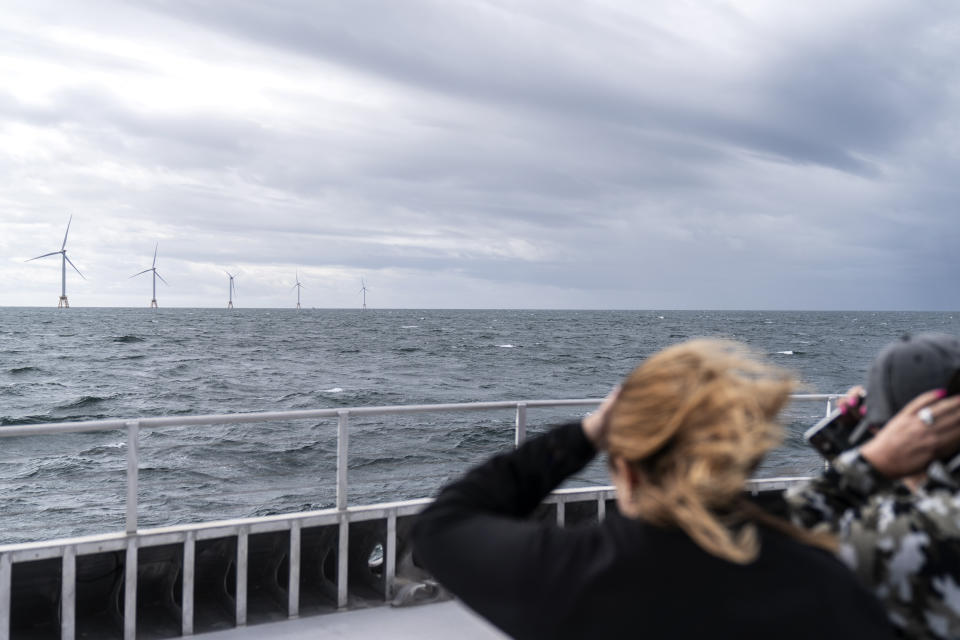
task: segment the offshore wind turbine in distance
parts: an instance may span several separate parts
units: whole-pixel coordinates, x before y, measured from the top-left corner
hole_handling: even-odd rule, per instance
[[[296,272],[295,279],[295,284],[292,288],[297,290],[297,300],[296,309],[299,310],[301,309],[300,295],[300,291],[303,287],[302,283],[299,280],[298,272]]]
[[[62,245],[61,250],[44,254],[28,260],[26,262],[57,254],[61,255],[62,269],[61,295],[58,304],[58,308],[69,308],[65,285],[66,265],[68,262],[80,276],[85,279],[83,275],[70,259],[67,256],[65,247],[70,226],[72,219],[72,214],[68,220],[68,224]]]
[[[230,272],[225,271],[229,278],[229,299],[227,307],[229,309],[234,309],[233,301],[233,297],[235,290],[235,275],[228,273]]]
[[[367,310],[366,297],[366,293],[368,289],[365,284],[365,279],[361,278],[362,287],[360,291],[363,295],[362,310]]]
[[[152,267],[144,270],[129,277],[133,278],[145,273],[152,272],[153,274],[153,286],[152,290],[153,294],[151,299],[150,308],[158,308],[156,297],[156,279],[159,277],[165,284],[169,285],[157,271],[156,266],[158,243],[156,244]]]

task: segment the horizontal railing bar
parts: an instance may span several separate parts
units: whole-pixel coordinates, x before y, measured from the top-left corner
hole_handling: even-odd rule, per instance
[[[574,496],[595,493],[607,493],[613,491],[614,487],[611,485],[596,485],[598,486],[584,487],[572,487],[556,489],[549,496],[561,496],[561,497],[570,495]]]
[[[748,486],[762,486],[786,483],[787,484],[793,484],[812,479],[808,476],[783,476],[779,477],[752,478],[747,481]]]
[[[526,402],[528,406],[550,407],[555,406],[589,406],[598,404],[603,399],[578,399],[572,400],[506,401],[417,405],[402,405],[266,412],[175,416],[138,419],[140,429],[225,424],[235,424],[338,417],[342,412],[348,412],[351,416],[362,415],[392,415],[410,413],[424,413],[452,411],[478,411],[498,409],[515,409],[518,402]],[[117,430],[126,428],[129,419],[107,419],[90,421],[17,425],[0,427],[0,437],[6,437],[55,433]]]
[[[60,557],[67,546],[76,546],[78,556],[124,549],[130,537],[138,538],[138,547],[145,547],[182,542],[188,532],[194,532],[198,539],[214,538],[235,535],[246,526],[252,534],[289,528],[294,521],[299,521],[302,527],[336,525],[342,516],[335,508],[314,511],[170,526],[154,529],[140,529],[137,534],[111,533],[79,537],[0,545],[0,553],[10,553],[15,562]],[[398,516],[412,515],[431,502],[432,497],[351,507],[345,513],[348,522],[356,522],[385,517],[394,512]],[[593,500],[602,495],[613,495],[613,486],[563,488],[556,490],[544,501],[550,503],[560,501],[569,502]],[[770,487],[786,486],[808,479],[804,477],[775,477],[748,480],[745,489],[749,491]]]
[[[840,393],[822,393],[818,394],[791,394],[790,397],[792,400],[813,401],[820,401],[841,398],[845,397],[846,394]]]
[[[520,403],[529,408],[540,408],[599,405],[603,398],[496,401],[486,402],[413,405],[401,405],[244,413],[173,416],[137,419],[140,429],[146,429],[225,424],[236,424],[324,418],[335,418],[344,411],[353,416],[397,415],[399,414],[515,409]],[[0,426],[0,437],[5,437],[119,430],[126,429],[130,419],[113,419]],[[795,394],[790,397],[795,400],[808,401],[826,400],[841,397],[842,394]]]
[[[207,529],[228,530],[241,526],[267,525],[271,523],[284,523],[296,520],[307,521],[317,518],[329,518],[331,524],[339,523],[339,513],[335,507],[321,510],[286,514],[279,514],[249,518],[241,518],[201,523],[192,523],[149,529],[140,529],[136,535],[142,538],[171,535],[184,534],[189,531],[198,531]],[[81,546],[116,543],[122,545],[127,536],[123,533],[109,533],[46,541],[38,541],[0,545],[0,552],[40,550],[55,544],[70,544]],[[409,500],[350,507],[346,510],[349,518],[353,513],[362,518],[370,511],[393,510],[402,512],[409,508],[418,509],[432,502],[432,498],[421,498]],[[152,546],[145,542],[145,546]]]

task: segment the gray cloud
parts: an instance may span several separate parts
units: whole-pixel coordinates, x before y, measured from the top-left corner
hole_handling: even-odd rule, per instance
[[[750,86],[744,86],[744,79],[702,60],[703,66],[720,74],[714,77],[681,68],[662,90],[630,75],[639,59],[660,40],[676,40],[647,25],[625,36],[591,23],[589,7],[530,17],[493,5],[455,6],[448,3],[422,2],[399,5],[369,2],[328,5],[319,11],[311,2],[291,1],[278,6],[252,2],[233,3],[229,7],[198,2],[145,4],[202,24],[272,46],[339,63],[403,83],[509,108],[525,108],[548,113],[551,119],[566,117],[632,127],[674,129],[775,154],[791,160],[814,162],[846,170],[866,170],[853,154],[887,148],[908,133],[916,119],[941,107],[935,73],[923,71],[928,62],[942,68],[953,53],[950,49],[919,50],[915,43],[943,30],[942,18],[952,7],[941,2],[924,10],[902,3],[876,5],[863,26],[855,22],[830,34],[816,32],[790,42],[790,50],[780,50],[762,65]],[[510,40],[500,44],[505,21],[550,22],[542,30],[561,42]],[[717,110],[713,97],[724,101],[737,92],[755,98],[733,114]],[[614,63],[624,68],[621,74],[604,73]],[[702,83],[698,91],[688,91],[685,81]],[[656,80],[664,80],[670,69],[659,69]],[[595,46],[609,58],[586,50]]]
[[[408,2],[310,3],[95,2],[92,17],[52,0],[14,14],[1,52],[39,66],[37,81],[21,76],[0,85],[0,142],[9,137],[0,165],[11,179],[0,190],[0,226],[40,220],[42,226],[15,227],[25,240],[0,242],[1,272],[22,274],[20,245],[41,245],[63,225],[68,210],[77,214],[76,241],[105,291],[98,304],[124,304],[125,277],[158,240],[173,283],[216,277],[225,263],[245,268],[248,295],[264,305],[285,304],[278,280],[301,268],[335,304],[352,305],[360,273],[379,281],[380,302],[394,306],[611,306],[765,308],[956,308],[960,300],[944,285],[958,274],[956,208],[957,133],[950,120],[957,105],[954,38],[960,12],[949,3],[837,3],[799,8],[653,5]],[[172,288],[168,295],[179,304],[203,304],[190,290]],[[49,33],[36,26],[62,10],[61,30]],[[24,286],[9,294],[25,301],[40,300]]]

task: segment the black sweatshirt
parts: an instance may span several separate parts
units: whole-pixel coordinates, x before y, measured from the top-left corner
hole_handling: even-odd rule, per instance
[[[760,528],[761,550],[759,557],[748,565],[737,565],[707,553],[680,530],[659,527],[609,511],[603,523],[563,528],[527,519],[540,502],[567,477],[583,468],[597,453],[577,422],[563,425],[529,441],[514,451],[496,456],[446,487],[418,519],[413,534],[416,561],[475,611],[515,638],[603,638],[623,634],[640,638],[808,638],[848,640],[892,637],[881,606],[857,583],[855,577],[829,553],[797,542],[770,529]]]

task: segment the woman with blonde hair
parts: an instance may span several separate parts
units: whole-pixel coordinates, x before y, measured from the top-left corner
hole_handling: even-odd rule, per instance
[[[664,349],[636,368],[594,413],[577,422],[560,425],[511,452],[498,455],[446,487],[420,517],[414,529],[415,560],[468,605],[511,636],[521,638],[598,638],[627,633],[641,637],[780,638],[890,638],[882,608],[832,555],[832,538],[812,535],[762,511],[744,498],[744,483],[782,435],[776,420],[794,385],[789,375],[750,356],[740,344],[714,340],[695,340]],[[598,451],[607,451],[617,506],[601,523],[561,528],[529,519],[537,505],[566,478],[582,469]]]

